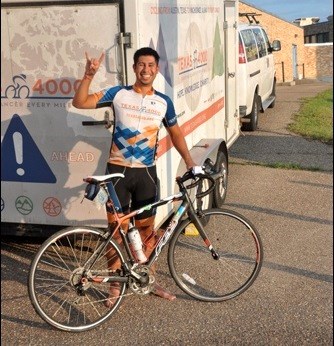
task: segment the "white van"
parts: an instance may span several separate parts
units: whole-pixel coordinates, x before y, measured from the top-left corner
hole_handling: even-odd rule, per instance
[[[242,130],[251,131],[255,131],[258,123],[258,116],[259,112],[264,112],[265,109],[274,107],[276,97],[275,92],[276,81],[273,51],[279,51],[281,48],[280,41],[276,40],[270,44],[268,36],[257,20],[255,20],[253,15],[252,17],[255,23],[243,24],[239,24],[238,29],[239,35],[239,81],[238,85],[239,103],[239,111],[242,123]],[[238,14],[245,15],[250,20],[249,14]]]

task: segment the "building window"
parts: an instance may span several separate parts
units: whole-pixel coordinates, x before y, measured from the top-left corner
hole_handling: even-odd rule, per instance
[[[308,35],[304,37],[304,43],[324,43],[329,42],[329,32],[323,32],[325,33],[321,33],[310,35]]]
[[[323,33],[321,33],[317,34],[317,43],[322,43],[329,42],[329,33],[327,32]]]

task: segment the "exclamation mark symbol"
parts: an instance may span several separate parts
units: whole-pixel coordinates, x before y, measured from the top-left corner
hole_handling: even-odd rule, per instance
[[[16,161],[18,165],[22,165],[23,161],[23,141],[22,134],[19,132],[14,132],[13,135],[14,149],[15,153]],[[24,169],[22,168],[18,168],[16,171],[18,175],[23,176],[25,173]]]

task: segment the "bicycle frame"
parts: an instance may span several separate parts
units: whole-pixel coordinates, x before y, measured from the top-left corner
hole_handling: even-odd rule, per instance
[[[106,238],[106,240],[96,252],[96,256],[90,259],[89,268],[93,266],[100,253],[104,251],[112,237],[119,231],[126,253],[132,265],[131,267],[127,266],[126,271],[128,271],[132,277],[140,280],[141,276],[134,271],[132,269],[136,262],[131,250],[130,245],[125,232],[121,225],[135,216],[145,211],[178,201],[183,201],[174,213],[171,220],[165,230],[163,235],[158,240],[154,247],[154,248],[147,261],[144,265],[150,268],[158,258],[165,245],[166,245],[173,234],[183,216],[187,213],[191,221],[195,226],[207,247],[210,251],[214,259],[219,259],[218,253],[213,249],[212,245],[207,236],[196,212],[188,192],[182,181],[177,179],[180,192],[176,194],[163,198],[158,201],[133,211],[124,215],[119,215],[116,211],[105,182],[100,184],[101,186],[106,192],[108,196],[108,205],[113,211],[115,221],[109,225],[108,230],[110,234]],[[114,277],[109,277],[108,281],[124,281]]]
[[[108,243],[118,231],[120,235],[127,255],[132,265],[137,264],[130,248],[130,245],[125,232],[122,228],[122,224],[137,215],[147,210],[178,201],[183,199],[183,202],[174,215],[172,220],[167,228],[165,233],[158,241],[148,261],[145,265],[149,267],[156,261],[163,248],[167,243],[174,230],[178,224],[178,220],[182,217],[188,208],[184,206],[190,203],[185,201],[190,201],[188,193],[185,189],[177,194],[172,195],[133,211],[127,214],[120,216],[116,211],[110,195],[105,183],[102,183],[101,186],[106,192],[108,196],[108,206],[112,208],[114,215],[114,222],[108,226],[108,230],[109,234],[106,239],[95,252],[95,256],[90,258],[84,266],[88,266],[87,271],[94,265],[100,254],[105,250],[108,245]],[[136,274],[128,265],[126,269],[135,279],[140,279],[140,275]],[[127,279],[120,280],[120,278],[115,279],[115,277],[109,277],[107,281],[127,281]],[[100,278],[95,278],[94,280],[100,280]]]

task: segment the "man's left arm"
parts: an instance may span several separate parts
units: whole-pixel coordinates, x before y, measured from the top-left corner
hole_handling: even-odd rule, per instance
[[[195,166],[196,166],[196,164],[193,160],[191,156],[184,137],[178,124],[174,125],[170,127],[166,127],[169,134],[173,144],[183,159],[186,165],[187,169],[189,169]]]

